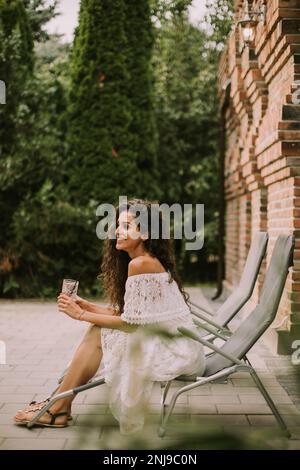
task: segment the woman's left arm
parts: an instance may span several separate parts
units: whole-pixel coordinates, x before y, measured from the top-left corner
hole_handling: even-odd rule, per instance
[[[80,320],[88,322],[99,326],[105,328],[117,329],[126,332],[131,332],[136,330],[137,326],[128,323],[123,321],[119,316],[114,316],[110,315],[110,316],[102,314],[95,314],[87,311],[83,311],[80,315]]]
[[[94,313],[87,311],[83,309],[70,297],[64,294],[60,294],[58,298],[58,306],[60,311],[70,316],[71,318],[82,321],[86,321],[101,327],[106,328],[117,329],[126,332],[131,332],[136,330],[137,326],[128,323],[123,321],[118,315],[108,315],[104,313]],[[104,311],[106,307],[102,307]]]

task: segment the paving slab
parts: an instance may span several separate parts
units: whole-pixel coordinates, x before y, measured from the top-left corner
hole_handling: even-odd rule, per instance
[[[0,365],[0,450],[25,449],[35,450],[42,449],[126,449],[133,445],[145,446],[144,449],[165,448],[180,441],[180,432],[184,434],[190,427],[200,433],[231,434],[243,436],[253,436],[252,443],[258,442],[255,436],[259,435],[261,441],[266,434],[266,447],[282,449],[287,448],[300,450],[300,394],[295,376],[295,371],[288,358],[273,355],[262,341],[258,342],[249,355],[250,361],[256,368],[262,380],[288,425],[292,434],[292,439],[288,440],[279,435],[276,421],[250,376],[244,373],[237,373],[225,383],[215,383],[196,388],[180,396],[174,411],[170,428],[164,439],[157,438],[157,428],[159,424],[160,396],[160,387],[157,383],[153,390],[150,409],[146,418],[145,431],[138,436],[129,439],[125,436],[120,435],[118,423],[110,413],[108,404],[109,388],[105,386],[79,394],[74,401],[72,412],[73,420],[68,427],[60,429],[36,427],[31,430],[13,424],[13,416],[17,410],[33,399],[40,400],[46,397],[57,385],[57,378],[67,365],[88,326],[85,322],[76,322],[58,312],[56,302],[30,301],[8,301],[0,300],[0,340],[5,341],[7,350],[6,365]],[[200,288],[186,288],[193,300],[208,306],[212,304]],[[170,390],[170,394],[182,384],[174,382]],[[200,448],[202,438],[199,436]],[[205,290],[207,296],[210,290]]]

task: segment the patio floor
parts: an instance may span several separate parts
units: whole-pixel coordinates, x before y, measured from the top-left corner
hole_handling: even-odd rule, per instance
[[[13,424],[13,414],[31,400],[45,398],[56,385],[56,379],[69,361],[83,333],[88,326],[84,323],[76,322],[58,312],[55,302],[27,301],[1,301],[0,303],[0,339],[6,343],[6,365],[0,365],[0,450],[23,449],[152,449],[176,446],[188,428],[194,425],[200,434],[197,438],[199,443],[199,448],[218,448],[218,442],[229,435],[238,441],[245,438],[254,448],[300,449],[300,425],[299,392],[289,393],[289,389],[275,374],[278,366],[288,384],[290,376],[288,358],[272,355],[265,344],[260,341],[253,349],[249,357],[278,407],[292,434],[292,438],[288,440],[280,435],[274,418],[250,377],[243,373],[236,374],[228,383],[216,383],[195,389],[181,396],[175,408],[173,425],[184,425],[175,431],[172,427],[163,440],[156,436],[160,395],[159,385],[155,386],[144,432],[140,436],[130,440],[125,436],[120,435],[117,421],[111,416],[107,403],[109,389],[105,386],[79,394],[74,401],[73,410],[73,423],[66,428],[54,429],[35,427],[31,430]],[[203,302],[203,295],[199,288],[186,288],[193,300]],[[213,443],[214,436],[218,436]]]

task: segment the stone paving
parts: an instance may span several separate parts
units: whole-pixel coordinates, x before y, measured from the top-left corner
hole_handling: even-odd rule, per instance
[[[245,439],[252,448],[295,449],[300,450],[300,424],[299,395],[294,387],[291,397],[282,380],[276,377],[276,365],[282,376],[289,382],[289,358],[277,357],[272,356],[264,343],[260,341],[253,349],[249,357],[278,407],[292,434],[292,438],[288,440],[282,436],[278,430],[276,422],[264,400],[249,376],[244,373],[235,374],[227,383],[216,383],[197,388],[182,395],[176,404],[173,421],[164,439],[158,438],[156,433],[158,425],[160,393],[159,384],[155,386],[144,432],[137,437],[129,439],[120,435],[117,421],[110,414],[107,402],[109,390],[106,385],[80,394],[75,399],[72,410],[73,420],[67,428],[57,429],[35,427],[31,430],[13,424],[13,414],[32,400],[45,398],[56,386],[57,378],[70,359],[87,327],[86,323],[77,322],[58,312],[56,303],[36,301],[2,301],[0,303],[0,339],[6,343],[6,365],[0,365],[0,450],[23,449],[133,449],[162,449],[176,445],[180,448],[182,436],[186,435],[187,430],[196,430],[198,447],[192,448],[218,448],[221,437],[232,436],[236,441]],[[205,302],[201,290],[197,288],[186,288],[193,300]],[[178,386],[178,382],[174,382],[174,389]]]

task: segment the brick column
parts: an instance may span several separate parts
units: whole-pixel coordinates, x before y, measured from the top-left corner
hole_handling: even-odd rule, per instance
[[[225,162],[226,236],[226,247],[225,285],[234,286],[238,282],[250,242],[250,238],[258,230],[268,231],[269,235],[268,251],[252,298],[258,298],[266,267],[269,263],[276,237],[280,234],[294,234],[296,238],[295,263],[288,277],[278,314],[273,326],[278,334],[278,347],[281,352],[289,352],[293,338],[300,339],[300,104],[295,101],[300,95],[300,9],[299,0],[253,0],[252,7],[257,8],[264,3],[266,7],[266,22],[256,25],[254,42],[250,46],[244,45],[238,25],[230,33],[220,64],[219,75],[219,89],[221,97],[229,80],[231,84],[229,105],[226,116],[226,134],[227,148]],[[236,20],[242,15],[243,1],[235,0]]]

